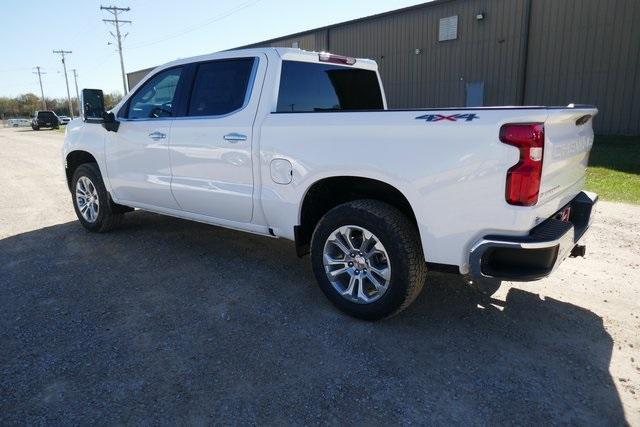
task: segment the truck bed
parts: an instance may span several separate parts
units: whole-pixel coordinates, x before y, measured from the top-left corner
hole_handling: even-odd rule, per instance
[[[294,182],[299,192],[326,175],[361,176],[393,184],[406,196],[415,211],[427,262],[458,265],[463,273],[468,272],[468,250],[477,239],[486,234],[523,235],[566,204],[581,191],[593,134],[590,122],[578,126],[575,121],[582,117],[596,115],[597,109],[586,106],[571,107],[509,107],[418,109],[308,113],[271,113],[261,123],[261,149],[264,165],[274,158],[289,158],[294,160]],[[500,142],[499,135],[500,127],[507,123],[533,123],[545,123],[544,159],[539,203],[532,207],[512,206],[505,202],[505,172],[519,161],[518,149]],[[284,218],[268,198],[262,201],[268,221],[277,227],[295,221],[299,218]],[[266,187],[264,195],[272,190],[282,193],[282,188],[274,188],[266,170],[262,180]]]

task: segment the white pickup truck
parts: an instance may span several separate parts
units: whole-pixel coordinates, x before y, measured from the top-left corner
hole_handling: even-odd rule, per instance
[[[323,292],[340,309],[359,318],[372,320],[387,317],[406,308],[421,291],[428,269],[465,274],[473,281],[498,284],[501,280],[528,281],[548,276],[568,255],[582,255],[585,247],[577,243],[589,226],[597,195],[581,191],[593,139],[592,118],[598,111],[590,106],[546,107],[520,107],[389,110],[375,61],[290,49],[267,48],[223,52],[171,62],[155,69],[109,112],[104,111],[101,90],[83,90],[83,117],[68,124],[63,151],[64,166],[78,219],[87,230],[102,232],[109,230],[134,208],[294,241],[299,256],[310,253],[314,273]]]

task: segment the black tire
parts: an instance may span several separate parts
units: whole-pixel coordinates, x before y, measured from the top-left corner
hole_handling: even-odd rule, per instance
[[[39,131],[40,128],[36,126],[32,126],[32,130],[37,131]]]
[[[102,233],[110,230],[120,224],[124,216],[124,214],[118,210],[116,205],[112,202],[103,182],[98,166],[94,163],[86,163],[81,165],[74,171],[71,188],[73,205],[77,216],[83,227],[90,231]],[[82,177],[87,177],[95,187],[97,193],[99,205],[97,216],[95,220],[91,222],[84,218],[78,206],[78,202],[75,193],[78,180]]]
[[[311,246],[311,258],[314,274],[324,294],[337,308],[354,317],[371,321],[389,317],[399,313],[411,304],[420,292],[426,279],[426,266],[417,228],[402,212],[386,203],[367,199],[353,201],[339,205],[323,216],[317,225],[312,237]],[[327,277],[323,261],[323,252],[325,243],[333,231],[345,225],[352,225],[364,228],[377,236],[386,249],[391,267],[391,274],[387,290],[380,298],[373,302],[365,304],[350,301],[338,293]]]

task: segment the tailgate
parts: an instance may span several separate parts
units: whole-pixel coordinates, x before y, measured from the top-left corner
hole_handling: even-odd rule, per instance
[[[544,124],[545,136],[544,156],[541,183],[538,204],[541,205],[557,198],[570,199],[577,195],[583,188],[586,170],[594,137],[592,125],[593,116],[598,112],[596,108],[569,108],[549,110],[549,114]]]

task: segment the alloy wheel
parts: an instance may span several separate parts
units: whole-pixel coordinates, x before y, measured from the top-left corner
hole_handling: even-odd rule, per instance
[[[76,189],[75,193],[77,206],[82,216],[87,222],[92,223],[96,221],[99,213],[99,199],[96,187],[90,179],[85,176],[81,176],[76,183]]]
[[[330,234],[325,243],[323,253],[323,264],[328,280],[336,291],[344,298],[352,302],[360,304],[370,304],[381,298],[386,292],[389,286],[391,275],[391,268],[389,256],[384,246],[378,237],[365,228],[354,225],[345,225],[335,230]]]

